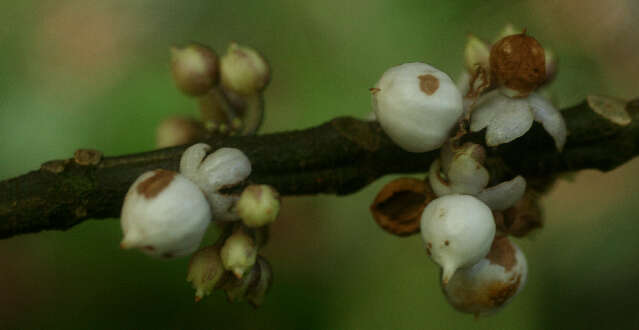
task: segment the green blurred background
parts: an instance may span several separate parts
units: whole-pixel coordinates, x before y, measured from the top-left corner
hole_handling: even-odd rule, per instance
[[[0,180],[38,168],[46,160],[70,157],[77,147],[96,148],[111,156],[153,149],[155,128],[162,119],[172,114],[196,115],[196,103],[175,90],[169,71],[169,46],[190,41],[204,42],[221,52],[233,40],[256,47],[269,58],[274,76],[266,93],[267,115],[263,133],[309,127],[342,115],[364,117],[370,110],[368,90],[387,67],[409,61],[427,61],[455,77],[462,71],[462,50],[468,32],[490,40],[508,21],[525,28],[560,57],[560,75],[551,89],[561,106],[574,104],[592,92],[627,98],[639,96],[639,65],[638,2],[634,0],[492,1],[271,0],[267,1],[61,0],[43,1],[0,1]],[[367,208],[380,187],[392,177],[386,177],[354,195],[286,198],[281,218],[272,227],[272,240],[264,252],[273,265],[276,280],[263,307],[256,311],[246,304],[230,305],[220,292],[195,305],[192,290],[185,280],[187,259],[160,261],[117,248],[121,235],[117,219],[88,221],[65,232],[42,232],[0,241],[0,329],[471,329],[639,329],[639,238],[639,163],[634,161],[606,175],[588,170],[560,183],[543,200],[546,217],[545,228],[518,242],[529,259],[529,279],[525,290],[499,314],[477,320],[450,308],[439,290],[437,267],[425,257],[420,237],[395,238],[382,231],[373,223]]]

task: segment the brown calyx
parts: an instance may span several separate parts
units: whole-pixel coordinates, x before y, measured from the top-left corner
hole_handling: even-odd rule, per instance
[[[541,209],[538,200],[539,199],[538,194],[531,190],[527,190],[522,199],[517,202],[514,206],[501,212],[493,212],[497,230],[503,233],[517,237],[521,237],[525,236],[534,229],[543,227]]]
[[[519,96],[524,97],[539,87],[546,79],[546,73],[544,49],[536,39],[524,33],[512,35],[503,38],[492,46],[490,54],[490,64],[491,76],[498,84],[519,92]]]
[[[399,178],[385,185],[376,197],[370,208],[372,214],[375,221],[381,228],[390,233],[399,236],[407,236],[419,232],[420,228],[420,220],[423,210],[429,202],[436,198],[435,194],[431,191],[429,186],[422,180],[411,178]]]
[[[420,81],[420,88],[425,94],[430,95],[434,94],[438,89],[440,84],[439,79],[436,77],[430,74],[427,74],[423,75],[417,76]]]
[[[139,184],[137,188],[137,192],[141,194],[148,199],[152,198],[156,196],[170,184],[174,177],[177,173],[176,172],[160,169],[154,171],[154,175],[146,179]]]

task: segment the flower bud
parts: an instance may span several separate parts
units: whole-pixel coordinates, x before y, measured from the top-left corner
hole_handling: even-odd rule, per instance
[[[121,224],[124,236],[120,246],[124,249],[139,248],[146,254],[168,258],[187,255],[192,253],[197,249],[210,222],[211,217],[210,208],[206,198],[200,189],[193,183],[185,177],[175,172],[160,169],[142,174],[132,185],[126,195],[121,214]]]
[[[236,206],[238,214],[241,217],[244,224],[249,227],[260,227],[273,222],[277,217],[280,207],[280,200],[278,192],[270,186],[266,185],[250,185],[244,189]]]
[[[173,78],[178,88],[187,95],[194,96],[199,96],[204,94],[216,84],[218,79],[218,58],[214,51],[205,46],[194,43],[182,48],[175,47],[171,48],[171,58]]]
[[[474,35],[470,34],[467,41],[464,52],[466,69],[471,72],[475,72],[477,68],[475,67],[478,65],[487,71],[489,67],[490,46],[485,42]]]
[[[198,143],[186,149],[183,154],[180,160],[180,172],[186,177],[197,184],[205,194],[210,204],[213,220],[229,221],[238,220],[239,216],[233,211],[233,207],[239,197],[231,194],[227,194],[220,191],[224,188],[228,188],[238,184],[245,180],[251,172],[251,163],[247,156],[240,150],[233,148],[221,148],[209,155],[206,154],[212,148],[204,143]]]
[[[265,59],[254,49],[246,46],[241,46],[236,43],[231,43],[226,53],[221,59],[221,81],[223,86],[232,91],[241,95],[248,95],[258,93],[264,89],[270,79],[270,70],[269,65]]]
[[[163,148],[193,143],[205,137],[206,133],[203,124],[193,119],[174,116],[176,117],[170,117],[164,120],[158,127],[156,133],[156,146],[159,148]]]
[[[441,157],[432,163],[428,175],[429,182],[434,192],[439,196],[451,194],[463,194],[476,195],[485,188],[489,181],[490,176],[487,170],[483,165],[486,156],[485,149],[480,145],[471,143],[467,143],[459,147],[454,147],[449,143],[443,146],[441,150]]]
[[[255,263],[257,255],[257,246],[251,237],[240,226],[234,233],[225,240],[220,252],[221,259],[225,269],[232,271],[237,278],[242,278],[245,272],[250,269]]]
[[[195,301],[197,302],[211,293],[222,277],[225,270],[222,264],[220,256],[219,246],[215,245],[211,245],[196,252],[191,258],[188,269],[187,281],[192,283],[193,287],[196,291],[195,296]]]

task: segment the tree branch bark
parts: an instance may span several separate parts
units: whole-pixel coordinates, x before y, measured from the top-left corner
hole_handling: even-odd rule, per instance
[[[240,136],[204,141],[216,149],[224,146],[237,148],[246,153],[252,163],[253,171],[247,183],[262,183],[272,185],[283,195],[303,195],[324,193],[342,195],[354,192],[386,174],[426,172],[430,164],[438,155],[438,151],[416,154],[406,152],[395,146],[376,123],[350,118],[337,118],[319,126],[303,130],[254,136]],[[114,218],[119,216],[123,198],[131,183],[143,172],[159,168],[177,170],[184,146],[136,154],[98,159],[91,165],[72,159],[47,162],[38,170],[0,182],[0,238],[52,229],[65,230],[88,219]],[[489,150],[489,158],[501,164],[492,177],[499,178],[521,174],[528,178],[552,177],[563,172],[589,169],[610,170],[621,165],[639,153],[639,99],[626,103],[626,109],[632,120],[629,125],[621,126],[594,112],[587,101],[563,111],[569,131],[569,136],[563,153],[557,152],[551,139],[537,123],[527,134],[511,143]],[[483,140],[483,133],[469,136],[470,139]]]

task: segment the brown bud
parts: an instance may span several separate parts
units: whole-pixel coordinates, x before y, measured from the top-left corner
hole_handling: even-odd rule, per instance
[[[257,277],[255,281],[251,284],[246,294],[247,300],[255,309],[261,306],[268,291],[272,283],[273,279],[272,270],[270,265],[267,260],[263,257],[259,255],[256,265],[259,272]]]
[[[525,236],[534,229],[543,227],[542,217],[538,199],[538,194],[530,190],[527,190],[523,198],[512,207],[501,212],[495,211],[493,213],[497,229],[503,233],[517,237],[521,237]]]
[[[84,166],[95,165],[99,164],[102,158],[103,154],[102,152],[97,150],[91,149],[77,149],[74,154],[74,160],[76,164]]]
[[[219,68],[218,58],[213,50],[203,45],[193,43],[181,48],[171,48],[171,61],[173,78],[178,88],[187,95],[194,96],[199,96],[203,95],[217,84]]]
[[[206,131],[202,123],[190,118],[179,117],[175,116],[176,117],[170,117],[161,122],[156,131],[156,145],[158,148],[162,148],[194,143],[202,139],[206,136]]]
[[[428,203],[437,197],[424,181],[412,178],[399,178],[385,185],[376,197],[370,209],[374,219],[381,228],[392,234],[399,236],[407,236],[419,232],[420,228],[420,220],[421,214]]]
[[[526,35],[524,30],[524,33],[507,36],[503,38],[493,45],[490,54],[490,66],[492,79],[505,88],[515,97],[524,97],[539,87],[546,79],[546,69],[544,49],[535,38]]]

